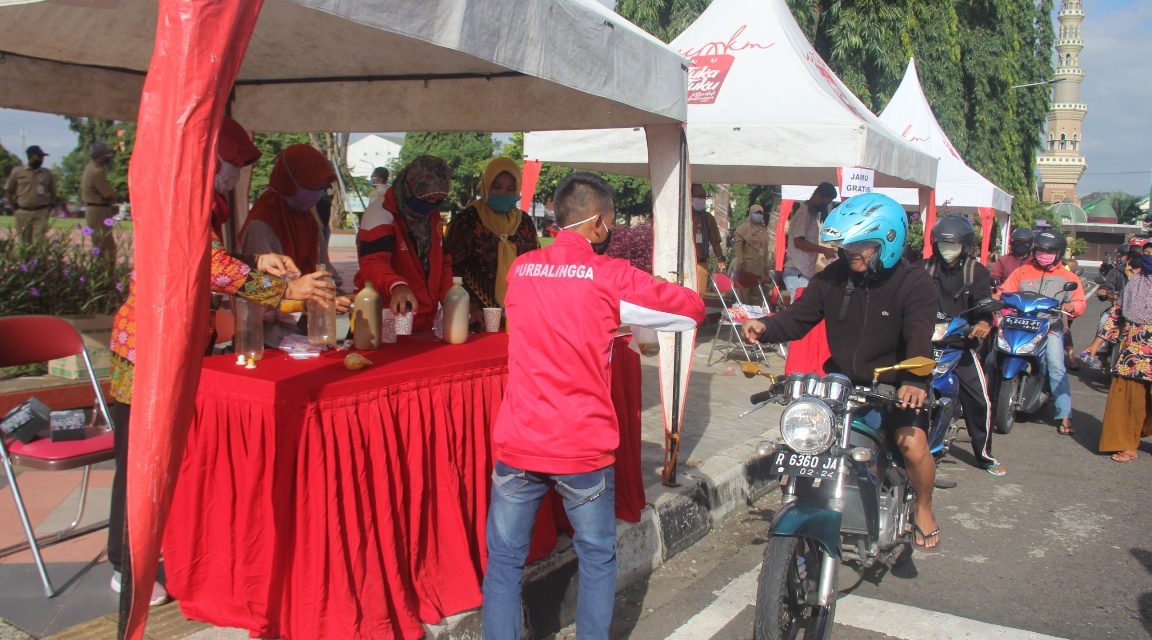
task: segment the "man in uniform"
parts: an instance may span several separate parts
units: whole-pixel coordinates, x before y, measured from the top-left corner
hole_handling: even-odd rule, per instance
[[[93,229],[93,246],[99,248],[101,257],[110,264],[114,264],[116,256],[116,245],[111,226],[104,223],[115,215],[114,204],[118,197],[107,176],[106,169],[115,154],[106,143],[97,141],[90,145],[90,160],[82,174],[80,190],[81,201],[85,204],[85,217],[87,226]]]
[[[720,240],[721,236],[715,217],[706,210],[706,193],[702,184],[692,184],[691,189],[691,201],[694,244],[697,262],[698,286],[698,292],[702,295],[707,291],[709,278],[708,261],[709,251],[716,258],[718,270],[722,272],[726,270],[726,263]]]
[[[28,160],[27,166],[18,166],[13,169],[6,182],[5,189],[7,198],[14,208],[17,234],[22,242],[30,242],[35,238],[43,235],[47,231],[49,214],[58,201],[54,175],[49,169],[42,167],[46,154],[37,144],[27,148],[26,153]]]

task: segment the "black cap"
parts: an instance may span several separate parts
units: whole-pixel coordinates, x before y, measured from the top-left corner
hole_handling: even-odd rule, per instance
[[[26,155],[29,156],[36,155],[45,156],[49,155],[42,150],[38,145],[31,145],[26,150]]]

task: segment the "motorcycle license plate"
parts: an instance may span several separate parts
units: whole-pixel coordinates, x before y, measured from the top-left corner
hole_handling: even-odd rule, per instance
[[[839,457],[827,455],[807,455],[785,450],[778,450],[773,457],[773,470],[780,475],[786,475],[819,478],[833,478],[837,468]]]
[[[937,362],[939,362],[943,356],[943,350],[935,348],[933,350],[933,359]]]
[[[1041,328],[1041,320],[1037,319],[1014,317],[1016,316],[1008,316],[1003,319],[1003,327],[1009,329],[1016,329],[1034,332],[1038,332]]]

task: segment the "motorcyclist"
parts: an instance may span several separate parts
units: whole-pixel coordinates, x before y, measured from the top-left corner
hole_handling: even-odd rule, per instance
[[[1062,301],[1061,310],[1073,319],[1083,314],[1086,306],[1082,282],[1076,274],[1063,267],[1062,259],[1067,248],[1067,241],[1061,233],[1051,228],[1035,233],[1031,258],[1028,263],[1015,270],[1002,285],[1002,292],[1032,292]],[[1075,432],[1071,422],[1071,399],[1070,388],[1064,361],[1064,326],[1063,313],[1051,318],[1047,340],[1046,357],[1048,378],[1055,408],[1055,418],[1059,423],[1058,432],[1069,436]],[[1067,282],[1074,282],[1078,288],[1066,293],[1063,289]]]
[[[979,465],[994,476],[1005,476],[1005,467],[991,454],[991,405],[987,380],[976,347],[991,333],[993,314],[989,311],[967,311],[992,296],[989,271],[973,256],[969,255],[975,233],[971,222],[964,216],[950,215],[939,218],[931,232],[933,254],[926,266],[933,278],[939,298],[940,321],[946,321],[966,311],[965,319],[971,327],[970,342],[955,369],[960,391],[959,398],[975,457]],[[966,276],[966,272],[971,273],[971,282]]]
[[[870,384],[874,368],[887,366],[907,358],[932,355],[931,339],[937,302],[931,279],[925,270],[912,267],[902,260],[907,237],[907,218],[902,206],[882,194],[865,194],[850,198],[828,216],[819,239],[836,246],[839,258],[812,279],[804,295],[785,310],[771,316],[745,322],[741,330],[746,340],[776,343],[800,339],[825,318],[830,356],[824,367],[826,371],[846,374],[855,384]],[[928,445],[929,412],[920,410],[927,399],[929,380],[906,372],[882,376],[880,382],[897,386],[896,405],[886,410],[885,423],[892,431],[906,464],[910,481],[917,495],[914,544],[923,548],[935,548],[940,542],[939,526],[931,507],[936,467]]]
[[[1128,241],[1125,246],[1125,251],[1114,267],[1101,280],[1101,285],[1097,292],[1098,299],[1114,304],[1118,300],[1131,277],[1138,271],[1144,248],[1149,242],[1148,238],[1136,236]],[[1106,310],[1101,316],[1096,337],[1078,357],[1094,368],[1103,367],[1096,355],[1106,342],[1103,336],[1103,323],[1110,310]]]
[[[999,257],[993,264],[990,271],[991,278],[1000,283],[1006,281],[1010,274],[1029,260],[1034,239],[1034,233],[1031,229],[1019,228],[1012,231],[1010,235],[1010,254]]]

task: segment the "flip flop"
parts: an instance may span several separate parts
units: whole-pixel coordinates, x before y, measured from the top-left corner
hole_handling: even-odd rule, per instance
[[[1119,452],[1112,455],[1111,458],[1112,461],[1120,463],[1130,462],[1135,460],[1139,457],[1138,454],[1133,453],[1127,454],[1124,452]]]
[[[1062,435],[1075,435],[1075,428],[1070,425],[1066,426],[1062,424],[1058,428],[1058,433]]]
[[[926,533],[916,524],[912,522],[912,526],[915,533],[917,535],[926,543],[931,539],[940,537],[940,531],[939,527],[930,532]],[[938,542],[935,546],[929,547],[924,544],[918,544],[915,539],[915,534],[912,542],[915,547],[926,550],[939,549],[942,542]]]

